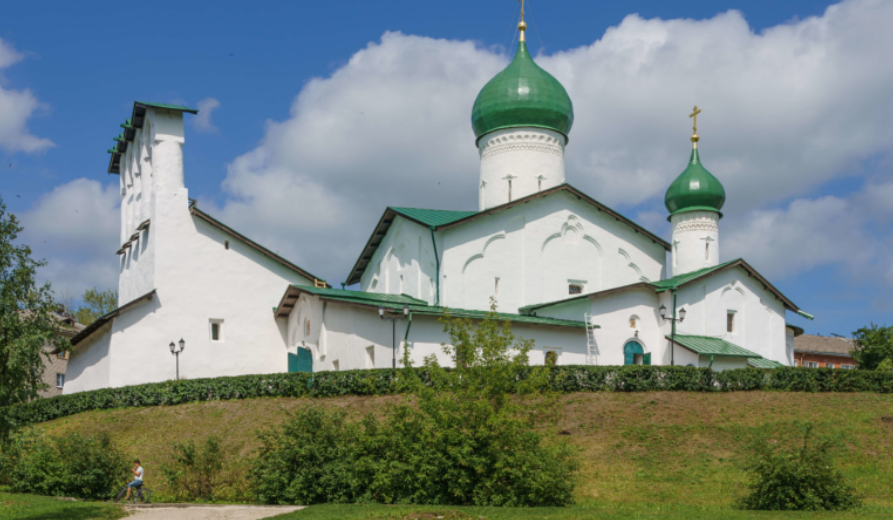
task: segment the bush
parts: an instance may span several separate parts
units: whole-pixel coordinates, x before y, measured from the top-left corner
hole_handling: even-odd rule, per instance
[[[740,501],[739,506],[744,509],[759,510],[798,510],[805,511],[853,509],[861,504],[861,498],[847,482],[842,473],[834,467],[834,455],[837,446],[834,441],[827,439],[816,440],[814,424],[808,423],[797,425],[794,434],[781,435],[776,439],[765,431],[757,436],[752,446],[752,454],[745,467],[754,477],[749,487],[750,493]]]
[[[111,442],[107,434],[88,436],[72,433],[59,436],[49,436],[36,430],[24,430],[15,435],[5,447],[1,458],[6,462],[0,464],[14,492],[88,499],[108,499],[128,480],[128,463],[124,456]]]
[[[269,374],[173,381],[90,391],[37,400],[0,409],[0,420],[7,419],[14,427],[38,423],[93,410],[118,408],[174,405],[195,402],[270,397],[332,397],[350,395],[383,395],[405,392],[408,379],[403,369],[372,369],[334,372]],[[703,392],[765,390],[820,392],[860,392],[893,393],[893,373],[876,371],[797,368],[782,368],[766,371],[749,368],[717,372],[704,368],[669,366],[557,366],[550,371],[550,389],[562,393],[607,391],[637,392],[646,391],[680,391]],[[430,382],[431,374],[429,367],[412,369],[418,379]],[[530,370],[526,367],[518,369],[518,376],[523,379]]]
[[[161,470],[169,490],[173,490],[174,498],[180,501],[210,501],[224,497],[232,499],[241,498],[241,490],[233,487],[239,480],[238,469],[230,468],[225,469],[227,460],[227,452],[221,448],[219,438],[213,435],[206,438],[204,442],[197,448],[193,440],[183,443],[175,443],[170,462],[162,465]]]
[[[420,378],[406,357],[402,380],[413,397],[386,409],[383,421],[369,414],[359,422],[350,422],[344,413],[329,413],[312,407],[296,413],[277,429],[261,434],[261,449],[251,475],[256,497],[264,503],[309,504],[328,502],[363,502],[495,506],[562,506],[572,503],[578,465],[571,449],[553,439],[546,444],[546,436],[539,429],[555,418],[554,393],[549,390],[549,367],[527,367],[531,343],[514,339],[507,322],[502,324],[494,319],[481,321],[475,328],[469,321],[445,319],[452,345],[443,349],[458,363],[455,370],[443,370],[430,358]],[[527,395],[523,405],[511,397],[515,392]]]

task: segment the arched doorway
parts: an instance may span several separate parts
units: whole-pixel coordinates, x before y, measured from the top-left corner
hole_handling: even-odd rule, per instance
[[[313,359],[311,351],[309,349],[298,347],[296,354],[288,353],[288,372],[304,372],[313,373]]]
[[[651,365],[651,353],[646,354],[642,345],[638,341],[630,340],[624,346],[624,365]]]

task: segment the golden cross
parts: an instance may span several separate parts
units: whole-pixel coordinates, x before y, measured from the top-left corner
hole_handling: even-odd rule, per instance
[[[694,122],[693,123],[693,133],[697,135],[697,115],[701,113],[702,111],[696,106],[694,106],[693,111],[693,112],[689,117],[693,118]]]
[[[525,21],[524,20],[524,0],[518,0],[521,4],[521,22]]]

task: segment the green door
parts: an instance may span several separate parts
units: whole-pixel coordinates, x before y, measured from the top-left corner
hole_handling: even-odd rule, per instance
[[[645,353],[642,347],[637,341],[631,341],[626,343],[624,347],[624,365],[635,365],[635,355],[641,355]]]
[[[297,351],[297,372],[304,372],[313,373],[313,364],[312,355],[309,349],[301,348],[299,347]]]
[[[313,373],[313,362],[310,350],[299,347],[296,354],[288,353],[288,373],[297,372],[304,372]]]
[[[643,365],[651,365],[651,353],[647,353],[643,355]]]

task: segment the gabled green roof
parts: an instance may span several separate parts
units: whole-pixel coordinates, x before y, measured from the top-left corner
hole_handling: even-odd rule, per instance
[[[748,364],[756,368],[765,369],[772,369],[784,367],[786,366],[776,361],[771,360],[763,358],[748,358]]]
[[[463,211],[441,210],[391,207],[387,208],[419,223],[429,227],[436,227],[454,222],[479,213],[475,211]]]
[[[302,292],[314,294],[327,301],[334,301],[370,307],[384,307],[391,312],[401,312],[405,304],[414,315],[442,316],[447,313],[454,317],[461,317],[475,319],[485,319],[489,312],[479,310],[457,309],[429,305],[424,301],[405,295],[395,295],[338,289],[322,289],[308,286],[290,285],[275,312],[275,317],[287,317]],[[585,328],[584,322],[543,317],[530,316],[508,313],[497,313],[500,319],[508,319],[513,322],[530,324],[581,328]]]
[[[746,262],[742,259],[736,259],[718,265],[679,275],[663,280],[652,282],[639,282],[606,290],[576,296],[556,301],[522,307],[519,311],[525,314],[531,314],[540,309],[563,304],[582,298],[594,298],[635,289],[651,288],[657,292],[662,292],[677,289],[684,285],[733,267],[740,266],[752,277],[756,278],[764,287],[768,291],[784,302],[786,308],[802,316],[813,319],[812,315],[803,311]]]
[[[573,124],[574,117],[572,101],[559,81],[535,63],[528,52],[525,41],[520,41],[514,58],[508,66],[493,78],[482,88],[474,102],[471,120],[476,139],[495,130],[516,127],[537,127],[553,130],[567,137]]]
[[[737,259],[709,267],[687,273],[685,273],[663,280],[652,282],[650,283],[659,291],[673,289],[724,268],[736,262],[742,261],[741,259]]]
[[[455,226],[463,225],[468,222],[524,204],[538,198],[546,197],[558,192],[565,192],[594,206],[598,212],[602,212],[619,222],[632,228],[635,233],[641,234],[670,252],[672,246],[663,239],[616,211],[608,207],[568,184],[564,183],[480,212],[468,211],[454,211],[388,207],[378,223],[346,281],[349,286],[361,281],[362,275],[397,214],[434,230],[440,230]]]
[[[685,335],[676,334],[675,339],[675,343],[688,349],[700,355],[716,355],[726,357],[763,358],[760,355],[719,338],[705,336]],[[672,339],[669,335],[666,339]]]

